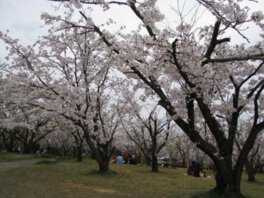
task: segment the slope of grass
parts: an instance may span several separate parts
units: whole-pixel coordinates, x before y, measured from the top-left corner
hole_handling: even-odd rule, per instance
[[[79,163],[71,161],[54,163],[41,163],[30,166],[0,171],[0,197],[7,198],[47,198],[77,198],[81,197],[88,198],[135,198],[175,198],[208,197],[212,198],[211,194],[204,193],[214,187],[214,180],[211,173],[211,178],[197,178],[186,176],[186,170],[181,168],[173,169],[162,168],[160,173],[151,173],[149,167],[125,165],[123,166],[112,165],[112,169],[117,172],[117,174],[106,176],[99,175],[95,170],[97,170],[97,166],[95,162],[91,160],[86,160],[82,163]],[[243,178],[242,187],[244,194],[252,198],[262,198],[264,194],[263,183],[264,185],[264,175],[257,175],[258,182],[255,184],[250,184],[246,182],[246,178]]]

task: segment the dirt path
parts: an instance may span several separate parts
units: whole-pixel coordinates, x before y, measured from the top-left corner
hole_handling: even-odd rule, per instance
[[[1,170],[5,170],[7,169],[19,167],[24,166],[31,165],[36,163],[42,160],[38,159],[34,159],[32,160],[23,160],[19,161],[7,162],[1,162],[0,165],[0,172]]]

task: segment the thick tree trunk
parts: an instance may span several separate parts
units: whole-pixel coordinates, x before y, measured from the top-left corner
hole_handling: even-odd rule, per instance
[[[158,163],[157,162],[157,158],[156,154],[152,154],[151,164],[152,172],[158,172],[159,170]]]
[[[94,157],[98,164],[99,168],[99,173],[102,174],[110,174],[111,172],[110,167],[109,165],[111,156],[114,150],[115,149],[111,147],[111,141],[107,142],[108,143],[103,144],[96,140],[96,138],[95,138],[90,135],[90,130],[89,132],[88,127],[84,126],[81,125],[83,129],[85,139],[91,151],[92,156]],[[94,125],[94,132],[97,132],[98,128],[98,126],[96,125]],[[96,124],[96,119],[94,121]]]
[[[109,165],[110,157],[106,154],[102,152],[101,152],[98,150],[96,150],[94,154],[95,158],[96,162],[97,161],[99,168],[99,173],[102,174],[107,174],[111,173]]]
[[[109,154],[106,148],[100,147],[102,148],[97,148],[91,140],[89,136],[86,136],[86,140],[88,145],[90,148],[92,153],[91,153],[94,158],[97,162],[99,167],[99,172],[102,174],[109,174],[110,172],[109,164],[110,158]]]
[[[242,168],[243,166],[233,170],[229,160],[227,162],[223,160],[216,165],[216,172],[215,176],[216,182],[216,186],[214,190],[216,192],[219,194],[224,194],[225,196],[226,197],[239,198],[243,197],[240,186],[241,180]]]
[[[109,165],[110,161],[110,154],[104,149],[106,148],[96,148],[92,146],[91,145],[92,154],[97,162],[99,167],[99,172],[102,174],[107,174],[111,173]],[[103,150],[105,151],[102,151]]]
[[[109,174],[110,173],[109,162],[109,161],[104,160],[99,162],[98,160],[99,168],[99,172],[102,174]]]

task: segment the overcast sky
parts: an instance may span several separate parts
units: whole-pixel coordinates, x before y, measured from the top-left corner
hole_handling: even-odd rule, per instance
[[[37,40],[39,36],[45,34],[47,28],[43,27],[43,23],[40,18],[40,14],[43,12],[47,12],[57,14],[63,12],[62,8],[56,11],[55,8],[59,4],[45,0],[0,0],[0,31],[6,32],[7,28],[10,32],[10,35],[15,38],[19,38],[20,42],[23,44],[30,44]],[[123,7],[121,10],[110,12],[108,16],[113,17],[111,18],[119,17],[119,21],[121,21],[121,23],[125,23],[128,28],[132,28],[136,22],[132,16],[132,12],[127,10]],[[161,0],[159,5],[161,6],[162,11],[166,10],[166,14],[173,15],[171,7],[172,0]],[[0,61],[3,60],[4,54],[6,54],[3,43],[0,40]],[[259,0],[259,4],[253,3],[252,4],[256,8],[264,10],[264,0]],[[98,23],[104,21],[101,14],[96,10],[95,15]],[[253,40],[257,40],[256,31],[255,30],[248,33]],[[176,22],[172,20],[173,21],[167,21],[168,24],[163,25],[173,24]],[[187,0],[187,3],[189,3],[194,1]],[[208,16],[205,22],[209,22]]]
[[[59,3],[51,2],[47,0],[0,0],[0,31],[5,32],[9,29],[9,35],[14,38],[18,38],[22,44],[32,44],[37,40],[39,36],[45,34],[48,28],[43,26],[43,22],[40,18],[41,13],[45,12],[52,13],[56,15],[63,13],[63,6],[60,6],[59,10],[55,8],[58,8]],[[3,59],[6,53],[5,47],[2,41],[0,41],[0,61]],[[121,9],[123,10],[118,13],[120,16],[124,15],[127,16],[120,19],[124,20],[130,19],[130,13],[126,13],[126,10]],[[95,11],[95,15],[99,23],[105,21],[99,13]],[[134,22],[128,21],[127,26],[132,26]],[[117,15],[117,13],[112,13],[113,15]]]
[[[46,0],[0,0],[0,30],[3,31],[9,30],[11,35],[18,38],[24,43],[32,42],[37,39],[39,34],[43,34],[45,32],[44,28],[41,28],[41,23],[40,16],[41,12],[54,12],[54,8],[51,3]]]

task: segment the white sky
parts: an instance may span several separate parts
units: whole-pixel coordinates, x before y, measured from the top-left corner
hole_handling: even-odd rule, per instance
[[[55,11],[55,6],[60,5],[57,3],[51,2],[47,0],[0,0],[0,31],[4,32],[8,29],[10,31],[9,35],[15,38],[19,38],[22,44],[31,44],[38,39],[39,36],[45,34],[47,28],[43,27],[43,23],[40,19],[40,14],[43,12],[47,12],[56,14],[64,12],[61,7],[59,11]],[[123,6],[122,9],[114,10],[107,15],[114,19],[119,17],[118,21],[125,24],[128,29],[132,29],[135,25],[136,22],[132,16],[132,12]],[[171,0],[161,0],[159,4],[162,10],[166,10],[166,14],[167,14],[172,18],[163,25],[174,25],[177,21],[176,16],[171,8],[171,3],[176,2]],[[264,10],[264,0],[259,0],[258,4],[252,2],[249,6],[253,6],[261,10]],[[0,41],[0,63],[6,53],[5,49],[3,42]],[[99,10],[95,10],[95,15],[96,21],[101,22],[105,20]],[[256,31],[259,31],[255,29],[247,33],[249,36],[254,41],[258,39]],[[212,22],[214,19],[205,15],[206,20],[201,21],[205,23]],[[191,5],[192,0],[188,0],[185,9],[187,10]],[[238,41],[242,38],[236,37],[237,41]],[[184,2],[183,0],[179,1]],[[176,8],[176,4],[174,7]]]
[[[41,23],[40,16],[41,12],[54,12],[54,8],[52,7],[52,3],[45,0],[0,0],[0,30],[4,32],[8,28],[10,31],[10,35],[19,38],[25,43],[30,43],[36,40],[39,34],[43,34],[45,32],[44,28],[41,28]]]

